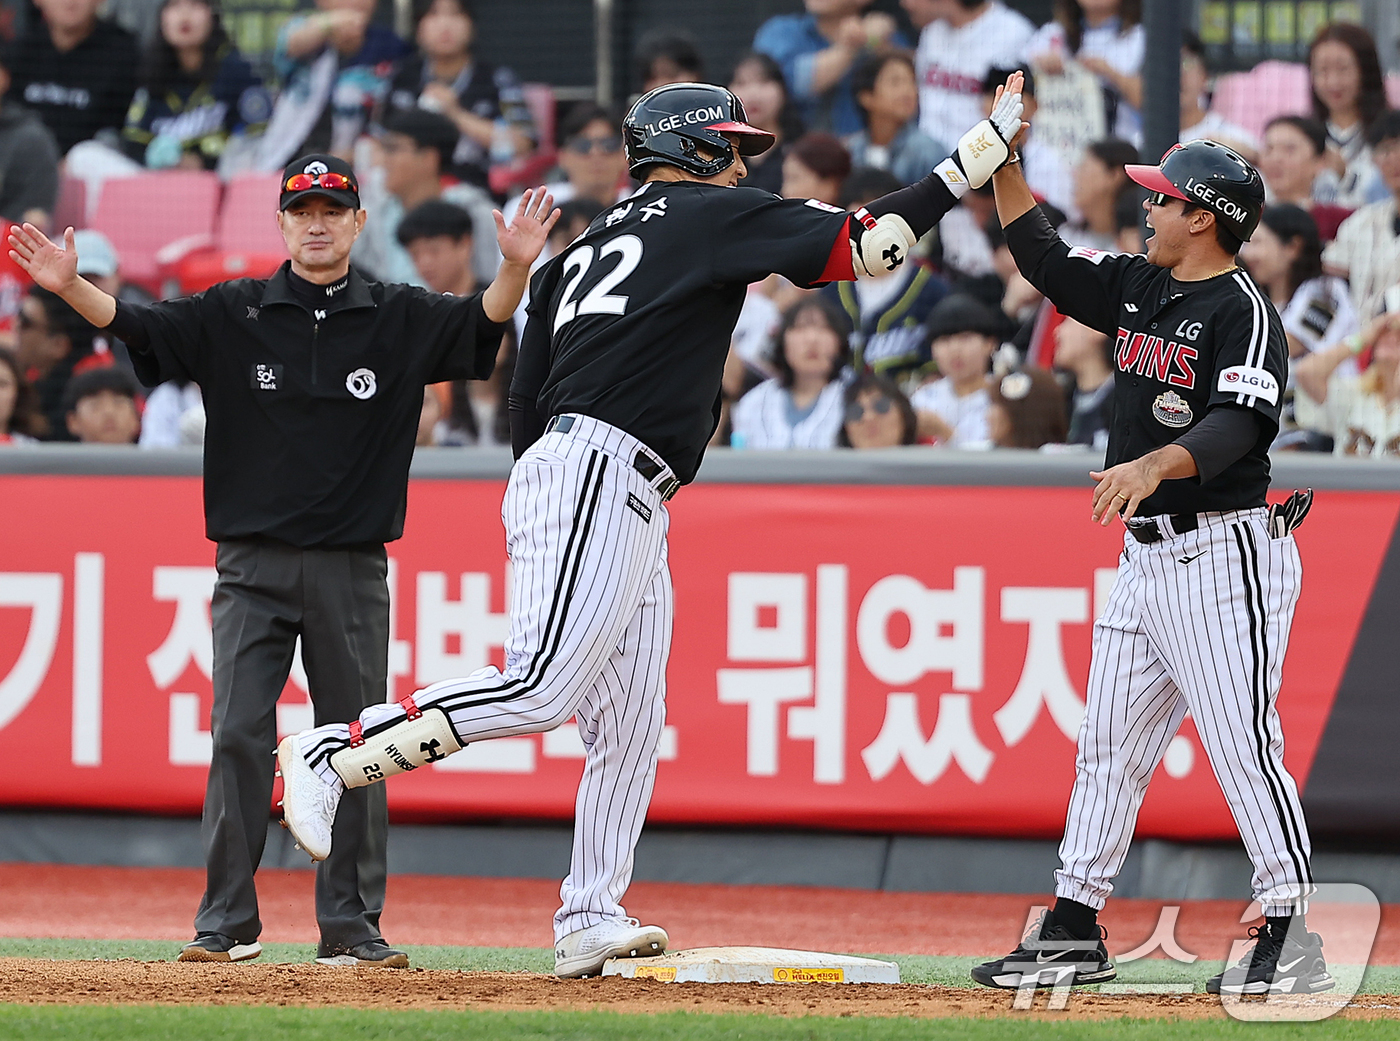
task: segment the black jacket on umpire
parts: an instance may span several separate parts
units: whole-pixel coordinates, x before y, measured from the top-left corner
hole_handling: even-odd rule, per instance
[[[426,383],[489,377],[505,326],[487,319],[479,293],[460,299],[405,285],[368,282],[356,273],[327,288],[324,307],[305,304],[288,282],[289,262],[268,280],[241,279],[218,284],[192,297],[144,306],[121,303],[111,329],[129,345],[136,373],[148,386],[179,377],[199,383],[207,417],[204,453],[206,532],[211,541],[262,534],[302,548],[345,547],[393,541],[403,534],[409,471]]]

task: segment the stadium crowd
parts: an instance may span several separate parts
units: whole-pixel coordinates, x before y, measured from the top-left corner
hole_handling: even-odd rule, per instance
[[[480,53],[470,0],[420,0],[411,43],[373,20],[374,0],[320,0],[282,26],[268,79],[233,46],[215,0],[162,0],[145,43],[98,13],[101,0],[36,0],[17,35],[0,46],[0,223],[29,221],[46,230],[87,222],[105,185],[155,170],[214,171],[223,182],[276,171],[296,155],[323,150],[355,161],[370,218],[351,258],[367,277],[466,295],[491,279],[498,264],[491,211],[543,177],[563,211],[541,263],[631,191],[617,113],[584,101],[565,107]],[[1053,21],[1038,27],[999,0],[900,0],[913,34],[867,0],[805,0],[805,12],[770,17],[727,69],[707,70],[694,37],[683,29],[647,33],[636,46],[634,84],[642,90],[686,79],[726,83],[777,144],[749,162],[745,184],[850,210],[923,176],[989,107],[993,90],[1014,69],[1026,70],[1025,176],[1064,239],[1085,249],[1143,251],[1142,196],[1123,168],[1141,160],[1144,41],[1140,0],[1055,0]],[[989,188],[969,194],[922,243],[915,259],[887,277],[806,290],[774,277],[750,287],[724,376],[724,413],[714,441],[746,450],[924,445],[1102,450],[1113,409],[1113,344],[1108,336],[1062,317],[1018,273],[1002,238]],[[1281,312],[1292,360],[1286,407],[1275,449],[1390,457],[1400,450],[1400,113],[1390,107],[1375,41],[1361,25],[1324,24],[1309,45],[1299,105],[1268,98],[1270,67],[1241,75],[1257,89],[1223,94],[1200,40],[1188,30],[1181,54],[1180,140],[1217,139],[1259,164],[1269,199],[1260,227],[1239,258]],[[135,382],[122,347],[0,257],[0,445],[59,440],[164,447],[200,443],[204,426],[198,386],[167,384],[147,392]],[[428,387],[418,436],[420,445],[505,444],[505,401],[524,304],[490,381]],[[166,278],[123,278],[123,258],[96,226],[78,232],[79,273],[132,300],[189,288]],[[63,207],[72,184],[84,189],[82,205]]]

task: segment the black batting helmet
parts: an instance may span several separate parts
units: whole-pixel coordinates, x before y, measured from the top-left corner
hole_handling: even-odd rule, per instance
[[[630,173],[636,178],[649,165],[659,163],[674,165],[696,176],[707,177],[722,172],[733,162],[730,143],[725,134],[741,134],[740,155],[755,155],[766,151],[775,141],[774,135],[749,124],[741,101],[728,89],[715,85],[696,83],[673,83],[658,87],[644,95],[634,104],[624,120],[622,127]],[[718,157],[708,159],[699,152],[701,146]]]
[[[1220,224],[1242,241],[1249,240],[1260,220],[1265,202],[1264,184],[1260,175],[1246,160],[1229,148],[1214,141],[1196,140],[1174,146],[1166,152],[1159,166],[1129,165],[1125,167],[1128,177],[1149,190],[1183,200],[1212,212]]]

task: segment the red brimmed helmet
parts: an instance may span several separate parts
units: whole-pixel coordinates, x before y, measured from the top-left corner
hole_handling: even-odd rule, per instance
[[[1128,165],[1125,169],[1128,176],[1151,192],[1186,201],[1213,212],[1220,223],[1242,241],[1249,240],[1260,221],[1266,200],[1263,181],[1256,169],[1230,148],[1213,141],[1195,140],[1183,145],[1179,143],[1168,150],[1159,166]]]
[[[739,153],[756,156],[774,145],[774,135],[749,124],[741,100],[727,89],[716,85],[696,83],[673,83],[656,88],[641,97],[632,107],[623,122],[622,128],[630,173],[637,178],[649,165],[661,163],[670,164],[699,177],[708,177],[724,171],[734,160],[726,133],[740,135]],[[701,146],[715,158],[701,155]]]

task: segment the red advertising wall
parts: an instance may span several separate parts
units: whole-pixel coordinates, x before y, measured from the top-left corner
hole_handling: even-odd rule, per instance
[[[701,485],[686,489],[672,504],[671,560],[676,592],[675,641],[669,669],[668,720],[651,821],[1054,837],[1062,831],[1089,656],[1091,622],[1111,585],[1122,532],[1090,524],[1088,492],[1075,489]],[[0,757],[25,766],[0,778],[0,805],[101,808],[196,815],[201,803],[209,754],[211,544],[204,539],[198,478],[0,476]],[[502,481],[414,481],[405,539],[390,546],[394,608],[391,679],[395,694],[499,660],[506,627],[504,539],[499,516]],[[1306,572],[1280,699],[1290,769],[1305,779],[1400,505],[1400,493],[1320,492],[1299,540]],[[486,743],[388,785],[395,819],[569,818],[583,751],[575,728]],[[1199,839],[1232,837],[1234,829],[1189,718],[1154,777],[1139,823],[1142,835]],[[304,679],[295,668],[277,713],[283,733],[311,725]]]

